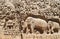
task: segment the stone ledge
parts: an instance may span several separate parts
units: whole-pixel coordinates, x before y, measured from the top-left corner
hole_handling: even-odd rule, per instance
[[[0,35],[0,39],[60,39],[60,34],[22,34],[22,36],[20,35],[14,36],[16,35]]]

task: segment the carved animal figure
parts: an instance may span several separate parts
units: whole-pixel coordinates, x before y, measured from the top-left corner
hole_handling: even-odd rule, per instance
[[[47,26],[48,28],[47,23],[45,20],[37,18],[29,17],[25,20],[23,27],[22,25],[24,31],[25,28],[27,30],[28,26],[31,30],[31,34],[32,33],[34,32],[34,28],[37,29],[37,30],[43,32],[41,33],[46,33],[47,31]],[[25,32],[27,33],[28,31]]]
[[[56,32],[58,32],[60,28],[59,23],[51,21],[48,21],[48,25],[50,26],[50,30],[49,31],[53,33]]]

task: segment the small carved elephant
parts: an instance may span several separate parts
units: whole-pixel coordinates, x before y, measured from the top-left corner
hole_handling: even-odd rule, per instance
[[[58,32],[60,28],[59,23],[51,21],[48,21],[48,26],[50,26],[49,31],[53,33],[56,32]]]

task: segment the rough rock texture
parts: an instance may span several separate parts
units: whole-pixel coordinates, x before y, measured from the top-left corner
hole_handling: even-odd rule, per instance
[[[44,39],[48,39],[46,38],[53,39],[60,39],[59,35],[60,37],[60,0],[0,0],[0,31],[1,37],[4,37],[0,39],[40,39],[38,38]],[[32,17],[29,19],[27,18]],[[44,37],[42,36],[45,35]],[[56,34],[58,35],[55,35]]]

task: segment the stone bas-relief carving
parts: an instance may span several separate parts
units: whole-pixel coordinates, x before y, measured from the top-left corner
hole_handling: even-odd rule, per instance
[[[40,33],[44,32],[43,33],[47,32],[47,26],[48,28],[47,23],[45,20],[37,18],[29,17],[25,20],[23,27],[24,28],[31,28],[31,32],[33,33],[34,32],[34,28],[35,28],[40,31],[42,32]],[[27,31],[28,31],[28,30],[27,29]]]
[[[27,35],[27,34],[29,35],[30,34],[32,35],[32,37],[35,37],[33,36],[34,34],[44,35],[47,34],[48,36],[49,34],[53,35],[53,34],[60,34],[60,0],[0,0],[0,30],[1,31],[0,34],[3,34],[3,35],[11,35],[12,37],[15,37],[16,35],[22,36],[19,38],[24,39],[23,34],[26,34]],[[18,39],[19,37],[15,39]],[[33,35],[32,35],[33,34]]]
[[[50,30],[50,32],[54,33],[57,32],[58,33],[60,28],[59,23],[51,21],[48,21],[48,25]]]

